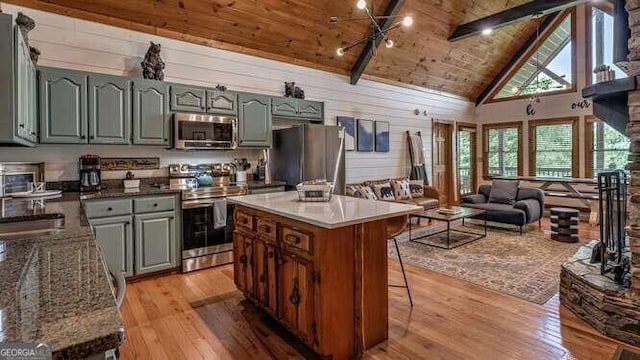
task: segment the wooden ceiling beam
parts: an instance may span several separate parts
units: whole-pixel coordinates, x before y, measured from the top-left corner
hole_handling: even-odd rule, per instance
[[[352,85],[356,85],[370,62],[372,60],[375,49],[379,46],[382,41],[382,37],[377,37],[375,40],[367,42],[362,52],[358,58],[351,71],[351,77],[350,82]],[[394,17],[398,15],[400,9],[404,4],[405,0],[391,0],[388,5],[383,15],[384,17],[379,24],[380,28],[383,32],[387,31],[394,23],[395,19]]]
[[[559,11],[587,1],[583,0],[535,0],[519,6],[476,20],[458,26],[448,40],[452,42],[458,41],[479,34],[486,29],[496,29],[525,19],[529,19],[532,15],[539,14],[545,15]]]

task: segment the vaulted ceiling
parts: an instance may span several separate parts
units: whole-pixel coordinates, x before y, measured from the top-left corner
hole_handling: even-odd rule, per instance
[[[365,37],[369,30],[367,21],[329,24],[330,16],[362,16],[352,0],[138,0],[134,1],[108,0],[81,1],[73,0],[8,0],[7,2],[85,19],[181,39],[189,41],[346,74],[353,66],[362,48],[355,48],[341,57],[337,56],[336,49]],[[446,40],[456,26],[527,2],[523,0],[407,0],[399,14],[411,14],[415,18],[412,28],[397,30],[392,34],[397,46],[390,49],[381,46],[377,55],[365,70],[365,77],[383,79],[443,91],[474,100],[509,61],[515,53],[535,31],[535,22],[525,21],[496,30],[492,36],[476,36],[453,43]],[[389,0],[374,0],[374,13],[381,14],[387,6]]]

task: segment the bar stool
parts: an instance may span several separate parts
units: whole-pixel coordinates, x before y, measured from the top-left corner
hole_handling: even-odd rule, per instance
[[[387,220],[387,238],[393,241],[398,257],[405,285],[388,285],[392,287],[406,288],[411,308],[413,307],[413,303],[404,268],[402,259],[396,237],[402,233],[406,229],[408,219],[408,215],[403,216],[391,218]]]

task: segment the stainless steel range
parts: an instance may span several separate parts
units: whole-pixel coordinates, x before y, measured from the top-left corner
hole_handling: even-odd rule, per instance
[[[246,185],[239,185],[231,182],[234,171],[233,165],[227,164],[174,164],[169,166],[170,187],[182,190],[182,217],[183,221],[182,240],[182,271],[187,272],[233,262],[232,246],[233,220],[233,205],[227,204],[226,196],[243,195],[247,193]]]

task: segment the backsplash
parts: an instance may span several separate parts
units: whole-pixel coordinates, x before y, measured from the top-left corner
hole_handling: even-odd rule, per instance
[[[251,173],[262,153],[261,150],[246,149],[231,151],[182,151],[170,150],[156,147],[138,146],[94,145],[51,145],[41,144],[37,148],[5,147],[0,148],[0,162],[16,161],[25,162],[45,162],[45,181],[51,182],[60,181],[73,181],[78,180],[78,157],[87,154],[92,154],[104,157],[160,157],[160,169],[150,170],[134,170],[135,175],[139,178],[160,177],[167,177],[167,165],[175,163],[207,163],[230,162],[235,158],[246,158],[252,165]],[[127,170],[123,171],[104,171],[102,175],[103,179],[124,179]]]

